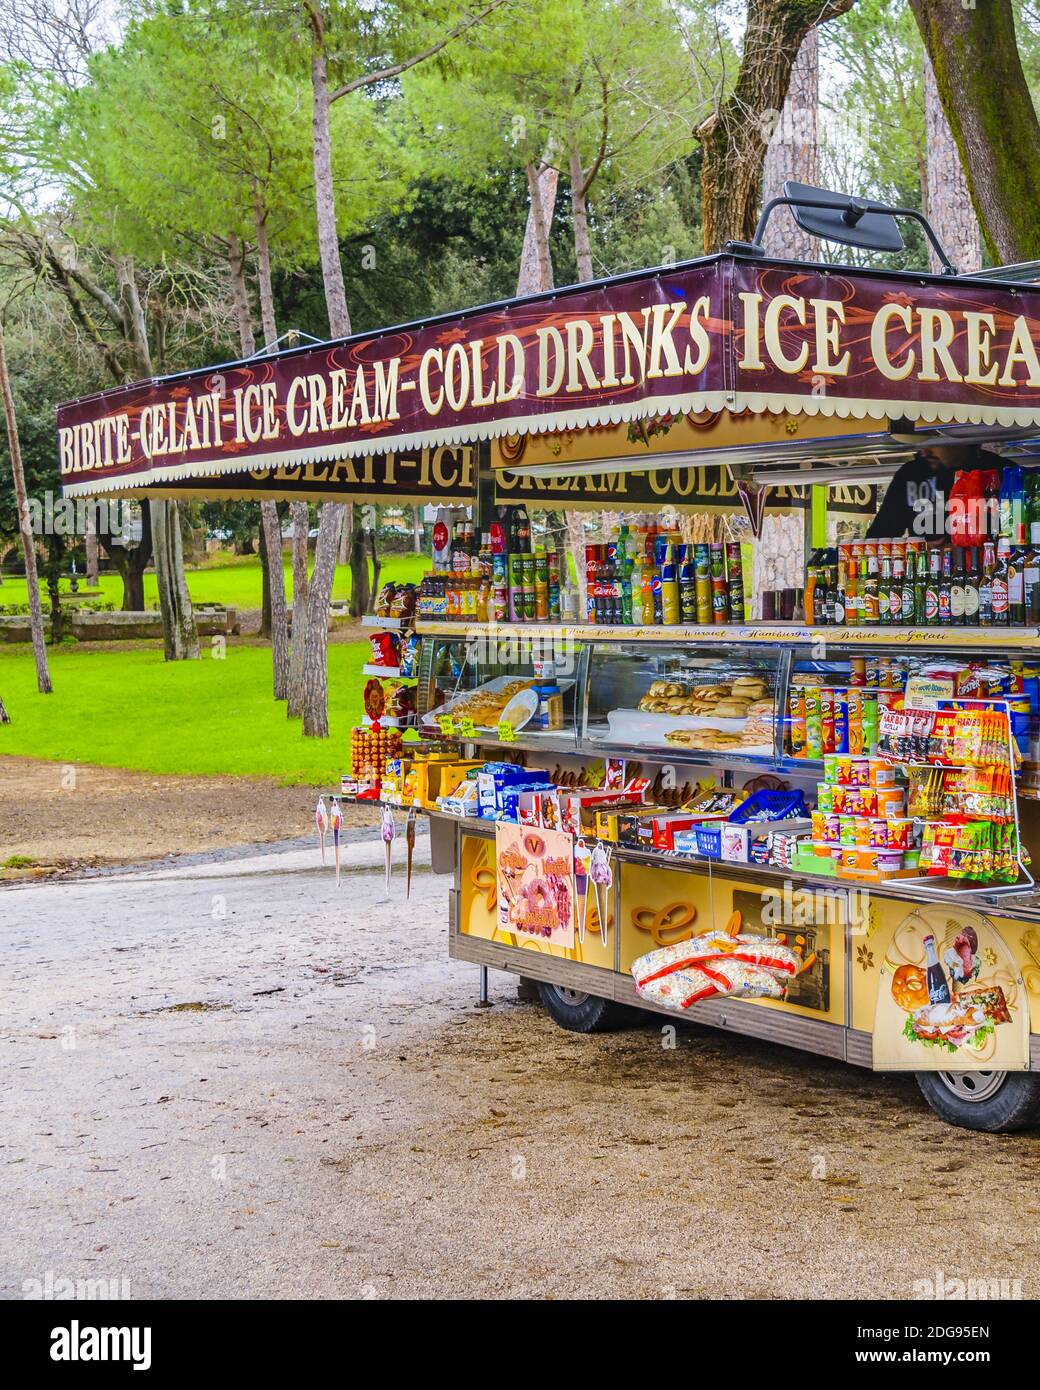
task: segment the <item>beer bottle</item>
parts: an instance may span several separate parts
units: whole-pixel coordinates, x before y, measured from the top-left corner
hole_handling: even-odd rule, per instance
[[[861,603],[859,587],[859,557],[856,545],[849,545],[847,552],[844,592],[844,622],[849,626],[858,626],[861,616]]]
[[[1015,545],[1010,548],[1008,556],[1008,601],[1009,625],[1017,628],[1025,625],[1023,551],[1021,547]]]
[[[890,584],[888,610],[890,625],[902,625],[906,620],[903,609],[904,587],[906,568],[905,554],[902,542],[894,542],[890,571]]]
[[[998,546],[996,561],[992,574],[991,591],[992,619],[994,625],[1007,626],[1009,622],[1009,559],[1010,547],[1006,539],[1002,538]]]
[[[924,612],[923,619],[924,625],[930,626],[937,625],[939,621],[939,593],[942,575],[941,573],[942,561],[940,546],[934,545],[927,550],[927,578],[924,599]]]
[[[888,625],[891,621],[890,611],[891,591],[891,560],[889,555],[882,555],[879,560],[879,575],[877,597],[877,622],[882,625]]]
[[[1023,570],[1024,621],[1030,625],[1037,625],[1040,621],[1040,543],[1030,545],[1024,553]]]
[[[993,624],[993,577],[995,566],[995,552],[992,540],[983,544],[979,588],[979,600],[978,621],[980,625],[987,626]]]
[[[969,547],[967,551],[963,581],[963,605],[965,625],[974,626],[979,623],[979,605],[980,601],[979,580],[979,553],[977,547]]]
[[[902,608],[902,622],[906,625],[912,627],[918,624],[919,616],[917,611],[915,585],[917,561],[917,553],[914,542],[908,542],[907,547],[903,579]]]
[[[1028,475],[1027,512],[1028,538],[1032,547],[1040,547],[1040,472],[1032,472]]]
[[[950,589],[950,611],[952,624],[960,626],[965,624],[965,587],[964,564],[964,551],[963,547],[958,546],[953,548],[953,556]]]
[[[941,570],[938,591],[938,621],[940,625],[947,626],[952,623],[952,571],[951,548],[944,542],[941,547]]]

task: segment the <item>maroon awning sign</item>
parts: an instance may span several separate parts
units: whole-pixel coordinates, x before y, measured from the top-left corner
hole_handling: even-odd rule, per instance
[[[800,413],[878,422],[892,416],[927,422],[1040,427],[1040,294],[988,280],[884,274],[737,258],[727,255],[506,303],[446,318],[114,390],[64,405],[58,411],[58,446],[64,489],[71,494],[116,491],[267,470],[305,470],[343,460],[461,445],[504,435],[574,429],[698,411]]]

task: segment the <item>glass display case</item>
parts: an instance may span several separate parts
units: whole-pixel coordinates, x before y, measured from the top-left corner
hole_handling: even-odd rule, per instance
[[[687,644],[664,647],[659,643],[592,643],[590,647],[581,745],[587,750],[653,750],[667,756],[695,761],[735,759],[774,762],[780,750],[777,716],[783,709],[785,655],[777,648],[725,648]]]
[[[421,674],[419,708],[421,725],[428,731],[446,731],[448,721],[456,734],[485,744],[515,744],[519,747],[548,747],[568,752],[577,746],[577,717],[584,690],[584,649],[572,646],[564,653],[534,641],[498,640],[490,636],[461,641],[426,637],[420,667],[422,673],[429,664],[429,677]]]

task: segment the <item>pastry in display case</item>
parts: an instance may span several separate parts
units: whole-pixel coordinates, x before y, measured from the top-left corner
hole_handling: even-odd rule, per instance
[[[581,688],[574,675],[559,675],[555,660],[540,656],[536,647],[511,644],[500,654],[492,643],[488,651],[477,644],[467,649],[460,668],[457,653],[454,661],[455,689],[441,691],[439,701],[429,704],[423,716],[423,725],[429,728],[450,717],[456,725],[471,724],[473,731],[504,738],[543,741],[550,740],[574,743],[575,692]]]
[[[772,759],[776,750],[778,654],[771,651],[720,656],[717,649],[700,650],[694,645],[664,652],[652,646],[594,644],[590,652],[585,737],[590,743]]]

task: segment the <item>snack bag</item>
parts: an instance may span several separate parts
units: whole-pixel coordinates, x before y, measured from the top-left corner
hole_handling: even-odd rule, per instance
[[[399,664],[400,640],[398,634],[389,632],[379,632],[370,635],[371,664],[386,667],[395,667]]]

